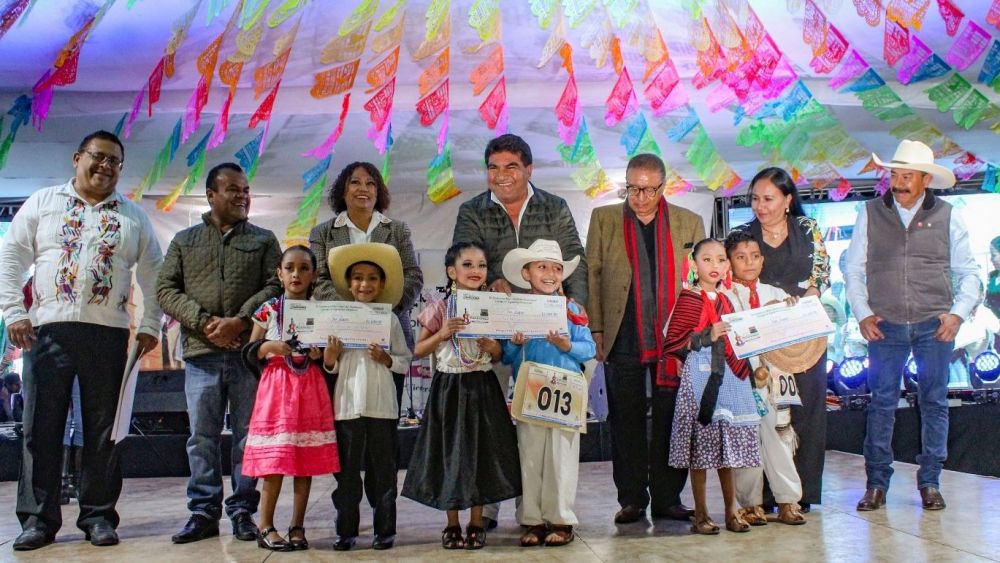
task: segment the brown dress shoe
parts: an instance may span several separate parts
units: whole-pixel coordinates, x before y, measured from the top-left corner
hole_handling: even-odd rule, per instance
[[[629,505],[624,507],[615,514],[614,521],[617,524],[624,524],[636,522],[645,517],[645,510],[632,505]]]
[[[881,508],[885,503],[885,492],[876,488],[868,488],[861,500],[857,504],[856,510],[860,511],[872,511]]]
[[[922,505],[925,510],[941,510],[947,507],[939,490],[935,487],[927,486],[919,489],[922,501]]]
[[[682,521],[689,521],[692,515],[693,517],[695,510],[682,504],[669,507],[665,510],[657,511],[653,511],[651,515],[654,519],[663,518]]]

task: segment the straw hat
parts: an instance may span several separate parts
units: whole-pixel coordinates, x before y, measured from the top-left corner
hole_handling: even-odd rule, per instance
[[[403,269],[400,257],[396,247],[383,243],[359,243],[339,246],[330,250],[328,256],[328,265],[333,284],[338,294],[342,296],[350,295],[349,283],[346,277],[349,268],[359,262],[371,262],[381,267],[385,274],[385,287],[375,302],[396,306],[402,297],[403,289]]]
[[[563,279],[568,278],[576,269],[580,260],[580,256],[576,256],[572,260],[564,261],[562,252],[557,241],[537,239],[527,248],[516,248],[508,252],[503,260],[502,271],[505,278],[514,286],[524,289],[531,289],[530,283],[524,279],[521,273],[524,266],[532,262],[543,261],[559,263],[563,266]]]
[[[902,169],[915,170],[931,174],[932,178],[929,188],[944,189],[954,186],[956,179],[952,171],[942,166],[936,164],[932,149],[922,142],[907,140],[902,140],[898,146],[892,160],[887,162],[882,161],[873,153],[872,158],[876,165],[889,169]]]
[[[803,372],[814,366],[827,349],[827,337],[823,336],[806,341],[797,343],[778,349],[763,353],[762,358],[784,372],[795,374]]]

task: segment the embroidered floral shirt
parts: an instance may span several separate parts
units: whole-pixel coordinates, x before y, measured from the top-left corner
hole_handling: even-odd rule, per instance
[[[15,216],[0,251],[0,307],[7,324],[29,318],[35,327],[54,322],[82,322],[122,328],[131,326],[128,309],[133,271],[142,297],[142,320],[138,324],[138,332],[159,336],[161,310],[156,299],[155,282],[163,257],[150,221],[142,209],[117,191],[95,206],[81,199],[70,182],[39,190],[30,196]],[[25,308],[22,289],[32,264],[35,268],[30,312]]]

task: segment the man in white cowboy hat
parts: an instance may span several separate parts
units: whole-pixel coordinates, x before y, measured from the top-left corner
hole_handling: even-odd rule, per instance
[[[917,482],[924,510],[939,510],[946,507],[939,489],[939,476],[947,454],[948,420],[948,365],[957,331],[983,298],[979,269],[971,253],[968,230],[957,211],[926,188],[946,189],[955,184],[953,172],[934,163],[933,150],[919,141],[902,140],[891,161],[883,162],[873,153],[875,164],[890,170],[890,191],[884,196],[867,202],[859,211],[848,252],[846,274],[848,298],[864,337],[869,343],[869,386],[873,395],[867,413],[867,432],[864,445],[867,479],[866,492],[856,507],[860,511],[876,510],[884,505],[892,469],[892,435],[904,364],[912,353],[918,368],[918,392],[921,415],[922,452],[918,456]]]

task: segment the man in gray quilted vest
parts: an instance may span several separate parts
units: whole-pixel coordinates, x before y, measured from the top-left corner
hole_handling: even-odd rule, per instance
[[[916,481],[924,510],[940,510],[946,508],[938,480],[947,455],[949,362],[959,327],[982,301],[982,285],[979,269],[970,249],[968,229],[955,209],[926,188],[950,188],[956,182],[953,172],[934,163],[934,152],[923,143],[903,139],[889,163],[873,155],[875,163],[891,172],[890,193],[865,203],[859,210],[848,252],[846,274],[848,298],[864,338],[869,342],[868,383],[872,396],[867,412],[867,432],[863,448],[867,478],[866,492],[856,506],[859,511],[876,510],[884,506],[892,470],[893,453],[891,444],[904,367],[911,354],[917,366],[922,450],[916,460],[919,465]]]
[[[191,517],[183,529],[171,538],[174,543],[187,543],[218,535],[223,506],[221,438],[227,406],[232,433],[231,466],[232,495],[225,500],[225,510],[232,523],[234,537],[247,541],[256,540],[258,531],[252,517],[258,506],[259,498],[255,480],[241,474],[243,451],[256,393],[257,381],[242,363],[240,349],[247,341],[251,327],[251,315],[265,301],[280,294],[281,288],[276,276],[281,253],[278,241],[272,232],[249,223],[250,187],[244,171],[235,163],[223,163],[213,168],[206,178],[206,191],[210,211],[202,215],[202,222],[178,233],[170,243],[157,285],[158,302],[166,313],[181,323],[185,368],[185,389],[191,432],[187,447],[191,475],[187,490]]]

